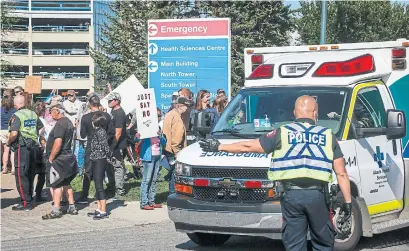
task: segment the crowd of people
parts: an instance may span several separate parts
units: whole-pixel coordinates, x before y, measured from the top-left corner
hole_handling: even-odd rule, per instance
[[[118,199],[125,194],[124,183],[130,173],[125,166],[126,157],[133,166],[133,176],[142,178],[140,190],[140,206],[142,210],[153,210],[163,206],[155,202],[156,186],[161,168],[165,168],[168,172],[164,179],[169,181],[169,193],[175,193],[174,169],[176,157],[180,151],[196,139],[192,137],[193,117],[199,112],[210,113],[213,119],[211,123],[216,123],[228,102],[225,91],[219,88],[212,104],[210,91],[200,90],[196,96],[187,88],[180,89],[173,97],[171,108],[164,114],[160,109],[156,110],[160,128],[156,137],[143,140],[138,132],[135,110],[127,115],[121,105],[121,96],[108,86],[107,96],[110,113],[101,104],[100,98],[95,92],[88,92],[84,103],[78,99],[74,90],[67,90],[65,100],[53,90],[47,99],[31,104],[31,99],[22,87],[4,90],[2,99],[1,116],[2,174],[10,172],[16,176],[16,187],[19,192],[21,201],[11,209],[30,211],[33,207],[33,200],[37,203],[44,201],[43,192],[48,190],[52,200],[50,213],[43,216],[43,220],[61,218],[65,213],[74,215],[78,214],[76,203],[90,203],[89,192],[91,181],[95,183],[97,210],[87,214],[95,219],[103,219],[109,216],[106,207],[108,198]],[[70,184],[77,175],[82,176],[82,191],[80,197],[75,200],[73,191]],[[38,175],[35,191],[34,189],[34,175]],[[44,190],[44,185],[50,189]],[[61,208],[67,205],[66,210]],[[134,154],[139,157],[134,159]]]

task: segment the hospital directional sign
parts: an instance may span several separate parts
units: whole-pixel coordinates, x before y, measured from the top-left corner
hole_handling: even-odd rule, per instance
[[[213,98],[216,94],[217,89],[224,89],[230,98],[230,19],[207,19],[148,20],[148,80],[149,88],[154,88],[158,107],[164,111],[167,111],[171,104],[172,93],[177,91],[182,88],[188,88],[195,94],[200,90],[205,89],[209,91]]]

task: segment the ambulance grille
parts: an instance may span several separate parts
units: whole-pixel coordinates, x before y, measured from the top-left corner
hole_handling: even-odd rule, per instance
[[[250,168],[210,168],[196,167],[192,167],[192,177],[209,178],[222,178],[245,179],[253,179],[266,180],[268,179],[267,174],[267,168],[256,168],[258,169]]]
[[[263,202],[267,200],[267,189],[243,189],[233,190],[220,188],[202,187],[193,187],[193,195],[195,199],[209,201],[232,202],[232,203],[237,202]],[[223,192],[224,196],[218,196],[218,192]],[[235,192],[238,196],[231,196],[231,192]]]

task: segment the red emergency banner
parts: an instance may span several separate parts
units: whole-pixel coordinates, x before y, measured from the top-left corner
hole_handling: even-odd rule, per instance
[[[207,20],[203,19],[199,20],[183,20],[183,21],[175,19],[175,21],[165,20],[167,21],[153,20],[149,21],[148,26],[148,36],[152,38],[165,37],[195,37],[218,36],[229,36],[229,27],[228,20]]]

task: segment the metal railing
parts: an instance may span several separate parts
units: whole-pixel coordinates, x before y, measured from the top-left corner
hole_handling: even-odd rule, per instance
[[[24,76],[30,75],[26,72],[2,72],[1,71],[0,76],[14,79],[22,79],[26,77]]]
[[[85,73],[67,72],[59,73],[41,72],[34,72],[33,75],[36,76],[41,76],[45,79],[87,79],[91,78],[89,73]]]
[[[40,26],[32,26],[32,31],[35,32],[78,32],[88,32],[89,30],[89,26],[85,25],[71,26],[65,26],[47,25],[43,26],[38,25]]]
[[[32,54],[35,55],[39,56],[46,55],[63,55],[61,56],[68,55],[74,55],[72,56],[78,55],[82,56],[87,55],[89,55],[89,53],[87,49],[33,49],[33,50]]]
[[[10,1],[6,3],[6,6],[11,9],[20,10],[29,10],[29,2],[27,1]]]
[[[14,48],[1,48],[1,52],[2,54],[13,55],[28,55],[28,49]]]
[[[28,31],[28,25],[2,25],[2,30],[7,30],[22,31]]]
[[[31,5],[31,10],[38,11],[91,11],[91,5],[90,1],[78,2],[58,2],[51,1],[49,2],[32,2]]]

